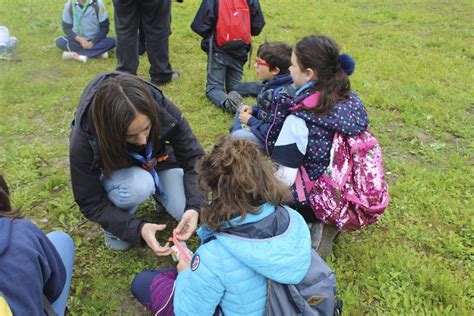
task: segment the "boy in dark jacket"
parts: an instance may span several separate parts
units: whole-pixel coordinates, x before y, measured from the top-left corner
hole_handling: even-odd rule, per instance
[[[232,102],[232,98],[228,98],[227,91],[236,90],[242,78],[244,65],[247,60],[247,56],[250,50],[250,35],[254,36],[259,35],[265,24],[263,14],[258,0],[248,0],[244,1],[228,0],[203,0],[199,9],[191,26],[192,30],[202,37],[201,47],[208,55],[208,64],[206,88],[206,94],[210,101],[218,107],[229,113],[234,113],[237,107],[237,102]],[[250,22],[250,33],[247,40],[232,40],[224,44],[220,41],[221,35],[218,30],[218,24],[221,24],[227,17],[221,16],[221,23],[219,23],[219,15],[223,12],[231,12],[230,16],[242,14],[242,22],[249,18]],[[246,23],[241,23],[242,28],[237,31],[246,32]],[[230,28],[230,33],[236,30],[234,25],[234,29]]]
[[[256,105],[252,106],[244,105],[237,110],[231,132],[233,138],[245,138],[253,141],[261,146],[265,143],[265,139],[271,122],[271,115],[274,108],[272,105],[276,94],[284,93],[291,95],[294,89],[291,86],[293,82],[289,70],[291,63],[292,46],[281,42],[275,41],[273,42],[265,42],[259,46],[256,60],[254,66],[257,76],[262,82],[262,89],[258,95]]]

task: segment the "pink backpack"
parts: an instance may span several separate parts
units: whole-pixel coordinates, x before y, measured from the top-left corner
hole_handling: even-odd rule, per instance
[[[362,228],[378,220],[388,205],[389,200],[388,187],[385,181],[381,149],[377,140],[371,132],[367,131],[358,136],[349,136],[336,133],[332,142],[331,161],[325,172],[315,181],[310,180],[306,171],[302,165],[298,171],[295,185],[299,201],[307,200],[317,218],[326,224],[336,225],[340,231],[349,232]]]

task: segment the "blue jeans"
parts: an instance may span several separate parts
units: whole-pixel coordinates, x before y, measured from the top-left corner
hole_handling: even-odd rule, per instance
[[[147,171],[140,167],[134,166],[133,167],[120,169],[114,172],[110,178],[103,177],[102,183],[110,201],[116,206],[122,209],[133,216],[136,212],[139,205],[143,203],[155,193],[155,185],[151,174]],[[174,168],[157,172],[159,177],[165,198],[161,196],[157,198],[163,205],[168,213],[173,216],[176,220],[180,220],[185,210],[185,206],[186,200],[183,181],[184,175],[183,169],[179,168]],[[114,250],[125,250],[131,247],[130,243],[121,240],[109,232],[104,231],[106,246]]]
[[[52,243],[55,247],[61,258],[65,267],[66,273],[66,281],[62,291],[59,297],[52,303],[52,307],[59,316],[64,315],[65,310],[70,287],[73,269],[75,252],[74,242],[70,236],[63,232],[55,231],[48,234],[47,235],[48,238]]]
[[[243,70],[244,62],[234,58],[227,54],[219,52],[213,52],[212,55],[208,56],[208,69],[206,87],[206,94],[209,100],[219,108],[223,108],[223,105],[227,98],[227,92],[229,92],[237,89],[243,76]]]
[[[263,149],[264,144],[255,136],[251,130],[248,130],[244,128],[245,124],[242,124],[239,118],[239,114],[241,109],[241,106],[236,112],[235,114],[230,137],[233,139],[246,139],[251,141],[257,144],[261,148]]]
[[[265,85],[261,82],[241,82],[237,88],[236,90],[241,96],[246,97],[257,97],[258,95],[261,91],[264,86]]]
[[[107,37],[96,43],[95,43],[93,47],[89,49],[84,49],[80,43],[73,39],[63,36],[56,38],[55,44],[58,48],[64,51],[68,51],[77,52],[78,54],[87,56],[89,58],[93,58],[99,56],[104,53],[114,48],[115,46],[115,39],[113,38]]]

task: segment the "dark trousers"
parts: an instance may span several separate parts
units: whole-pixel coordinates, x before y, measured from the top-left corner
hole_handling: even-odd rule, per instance
[[[92,48],[88,49],[84,49],[79,42],[71,38],[63,36],[56,39],[56,46],[60,49],[64,51],[68,51],[77,52],[78,54],[87,56],[89,58],[93,58],[99,56],[104,53],[114,48],[115,46],[115,39],[113,38],[107,37],[94,44]]]
[[[136,75],[139,64],[138,51],[138,30],[140,25],[142,25],[146,43],[146,48],[150,65],[150,72],[151,81],[155,83],[164,83],[171,80],[172,72],[171,66],[169,62],[169,37],[171,33],[171,0],[113,0],[115,12],[114,16],[117,40],[117,70],[129,73]]]

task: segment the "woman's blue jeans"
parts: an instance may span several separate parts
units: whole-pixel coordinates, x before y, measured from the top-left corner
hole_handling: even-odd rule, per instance
[[[141,167],[133,166],[134,167],[120,169],[114,172],[110,178],[102,177],[102,183],[108,195],[109,200],[116,206],[132,215],[136,213],[138,206],[150,198],[155,192],[155,185],[152,177],[150,173]],[[155,197],[165,208],[167,212],[177,220],[180,220],[185,210],[186,200],[183,181],[184,173],[183,169],[179,168],[174,168],[157,172],[163,191],[164,195]],[[131,244],[120,239],[108,232],[104,231],[106,246],[114,250],[125,250],[131,247]]]

